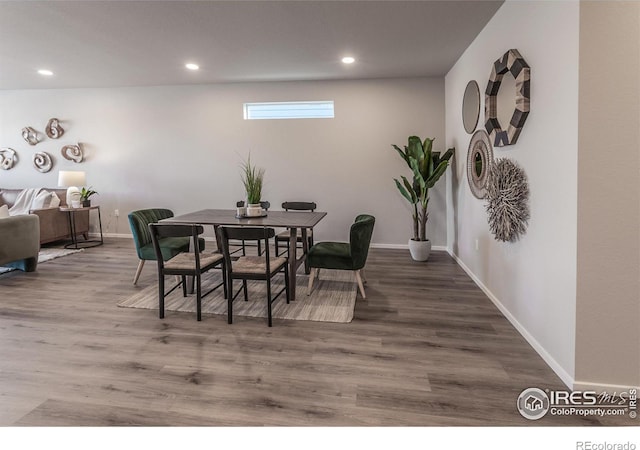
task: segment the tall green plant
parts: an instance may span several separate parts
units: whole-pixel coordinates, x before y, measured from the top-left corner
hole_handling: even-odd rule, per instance
[[[259,204],[261,199],[261,194],[264,176],[264,169],[259,169],[252,165],[250,159],[250,154],[247,161],[242,164],[242,181],[245,188],[248,204]]]
[[[441,157],[439,152],[432,152],[434,138],[427,138],[423,141],[417,136],[409,136],[408,145],[404,146],[404,151],[396,145],[392,145],[393,147],[408,165],[412,172],[412,181],[410,182],[405,176],[401,176],[402,184],[398,179],[394,179],[397,187],[401,194],[413,207],[413,227],[414,235],[413,240],[420,241],[426,241],[426,225],[428,218],[429,189],[433,187],[444,173],[456,148],[450,148]]]

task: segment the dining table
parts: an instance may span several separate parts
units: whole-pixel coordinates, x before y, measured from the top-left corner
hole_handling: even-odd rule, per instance
[[[294,211],[265,211],[262,216],[254,217],[237,217],[237,209],[204,209],[161,220],[162,223],[196,224],[213,226],[217,236],[217,227],[222,226],[253,227],[286,228],[289,232],[288,257],[288,265],[290,284],[290,300],[296,300],[296,275],[298,268],[305,260],[308,249],[307,231],[312,229],[328,214],[324,212]],[[297,254],[298,247],[297,243],[298,232],[302,237],[302,250],[300,258]]]

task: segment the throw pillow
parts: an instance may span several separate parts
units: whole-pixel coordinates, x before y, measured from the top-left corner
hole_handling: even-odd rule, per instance
[[[34,210],[35,209],[42,209],[49,208],[51,203],[52,193],[47,191],[43,190],[33,199],[30,209]]]
[[[51,195],[51,201],[49,207],[52,208],[58,208],[60,205],[61,201],[58,195],[54,192],[52,192]]]
[[[0,207],[0,218],[5,218],[9,217],[8,205],[3,205],[1,206]]]

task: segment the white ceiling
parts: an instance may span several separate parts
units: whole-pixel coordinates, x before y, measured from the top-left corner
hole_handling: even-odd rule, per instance
[[[442,76],[447,72],[504,1],[390,1],[88,1],[0,1],[0,89],[136,86],[256,81],[311,80],[429,76]],[[355,56],[357,62],[347,67],[339,59],[347,54]],[[200,71],[192,72],[183,68],[188,61],[200,64]],[[42,68],[53,70],[54,76],[45,78],[35,72]]]

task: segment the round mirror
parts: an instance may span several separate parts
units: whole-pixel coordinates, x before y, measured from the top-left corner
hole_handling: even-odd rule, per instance
[[[467,175],[468,181],[471,191],[476,198],[483,199],[486,195],[486,188],[490,166],[493,164],[493,156],[492,145],[490,141],[489,136],[483,129],[480,129],[472,135],[470,142],[467,155]]]
[[[478,84],[475,80],[471,80],[467,85],[464,94],[462,111],[463,125],[466,132],[470,134],[474,132],[478,122],[480,109],[480,96]]]
[[[482,160],[482,156],[480,152],[476,152],[475,157],[475,169],[476,175],[479,179],[481,177],[482,173],[483,164]]]

